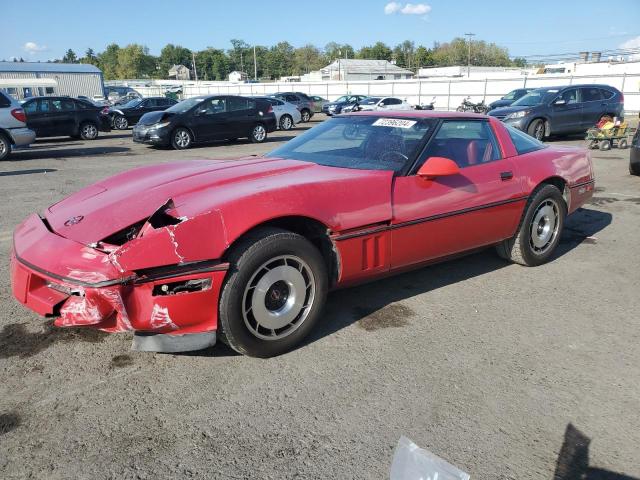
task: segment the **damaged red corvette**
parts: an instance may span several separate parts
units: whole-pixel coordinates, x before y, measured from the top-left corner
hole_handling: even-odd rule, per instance
[[[327,291],[423,265],[492,245],[503,258],[531,267],[549,261],[558,243],[565,217],[591,198],[595,184],[589,152],[578,148],[548,146],[493,119],[481,115],[433,112],[365,112],[333,117],[264,156],[221,161],[182,161],[134,169],[89,186],[25,220],[15,231],[11,267],[13,293],[20,302],[41,315],[56,316],[56,326],[85,326],[111,332],[134,331],[134,349],[171,352],[200,349],[214,344],[218,336],[240,353],[261,357],[276,356],[298,345],[320,319]]]

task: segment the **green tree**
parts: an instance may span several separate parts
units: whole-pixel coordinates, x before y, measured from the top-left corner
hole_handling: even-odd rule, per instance
[[[386,60],[390,61],[392,58],[393,52],[387,45],[382,42],[377,42],[375,45],[362,47],[357,54],[357,57],[361,59],[369,59]]]
[[[246,73],[253,69],[248,67],[249,63],[252,63],[252,51],[249,52],[251,46],[244,41],[239,39],[231,39],[232,49],[228,50],[228,58],[231,71],[243,71]]]
[[[273,79],[277,79],[283,76],[291,75],[293,71],[293,65],[294,47],[287,42],[280,42],[276,45],[271,47],[268,52],[265,59],[265,68],[267,76]]]
[[[192,68],[192,51],[179,45],[168,44],[162,49],[158,59],[159,73],[162,78],[167,78],[169,69],[175,65],[183,65]]]
[[[77,63],[78,59],[77,60],[77,56],[75,53],[72,49],[68,49],[64,56],[63,55],[62,62],[65,63]]]
[[[92,48],[88,48],[85,52],[85,56],[79,59],[79,62],[85,64],[90,64],[96,66],[98,65],[98,59],[93,49]]]
[[[351,45],[347,44],[339,44],[335,42],[329,42],[324,49],[325,63],[324,67],[339,58],[345,58],[352,59],[356,57],[355,50]]]
[[[426,67],[435,65],[435,61],[433,58],[433,51],[423,46],[419,46],[415,51],[414,58],[414,68]]]
[[[493,43],[489,43],[482,41],[471,41],[471,65],[478,66],[511,66],[512,62],[509,58],[507,49],[500,47]],[[435,63],[439,66],[466,65],[468,60],[469,42],[462,38],[454,38],[451,42],[441,44],[434,48],[433,55]]]
[[[519,57],[517,57],[512,60],[512,64],[517,67],[523,68],[527,66],[527,62],[525,58]]]
[[[130,44],[118,51],[116,73],[118,79],[149,78],[155,76],[156,70],[156,58],[148,54],[148,48],[138,44]]]
[[[198,72],[199,78],[207,80],[226,80],[229,72],[229,62],[227,57],[223,51],[212,47],[208,47],[204,50],[197,52],[195,56],[196,60],[196,65]]]
[[[118,60],[118,54],[120,50],[120,46],[114,43],[107,46],[104,52],[100,53],[98,56],[98,66],[102,71],[105,79],[109,80],[118,78],[117,74]]]
[[[298,75],[308,73],[313,70],[317,70],[325,66],[326,66],[325,59],[319,49],[312,45],[308,44],[300,48],[295,49],[293,60],[293,74]]]

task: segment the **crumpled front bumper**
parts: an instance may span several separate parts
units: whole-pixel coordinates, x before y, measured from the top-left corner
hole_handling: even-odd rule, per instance
[[[11,257],[11,279],[14,297],[21,303],[41,315],[59,317],[54,321],[57,326],[88,326],[110,332],[130,331],[174,335],[213,332],[217,329],[218,297],[229,264],[212,261],[199,261],[131,271],[123,268],[113,255],[62,237],[50,231],[39,216],[31,215],[14,232],[14,247]]]

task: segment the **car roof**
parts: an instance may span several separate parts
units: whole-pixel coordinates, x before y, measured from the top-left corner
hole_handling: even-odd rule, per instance
[[[367,116],[384,117],[407,118],[458,118],[481,119],[487,119],[490,117],[481,114],[466,112],[450,112],[427,110],[398,110],[394,111],[366,111],[343,114],[340,117],[349,116]]]

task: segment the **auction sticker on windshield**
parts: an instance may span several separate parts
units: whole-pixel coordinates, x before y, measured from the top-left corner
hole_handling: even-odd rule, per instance
[[[373,123],[372,126],[390,127],[405,128],[410,128],[416,124],[417,122],[413,120],[400,119],[386,118],[380,118]]]

